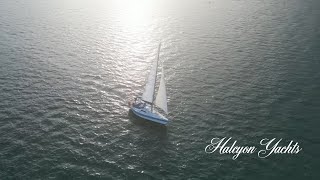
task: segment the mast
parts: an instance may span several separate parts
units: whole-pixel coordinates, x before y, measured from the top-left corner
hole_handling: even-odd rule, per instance
[[[158,65],[160,50],[161,44],[160,42],[158,47],[157,62],[157,66],[155,76],[154,90],[153,94],[153,98],[151,106],[151,112],[153,112],[154,101],[155,97],[154,95],[155,93],[155,89],[157,77],[157,73]]]

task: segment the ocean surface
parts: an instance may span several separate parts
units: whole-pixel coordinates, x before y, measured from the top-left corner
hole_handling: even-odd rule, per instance
[[[0,0],[0,179],[233,179],[320,179],[320,132],[320,0],[315,0],[97,0],[93,1],[85,0]],[[129,113],[128,102],[141,94],[152,62],[156,58],[158,42],[162,42],[160,59],[166,75],[170,123],[165,127],[145,122]],[[205,148],[214,137],[232,137],[240,145],[258,146],[262,138],[283,138],[282,144],[286,145],[292,140],[299,143],[302,150],[299,154],[275,154],[263,159],[254,154],[242,154],[234,161],[231,154],[206,153]]]

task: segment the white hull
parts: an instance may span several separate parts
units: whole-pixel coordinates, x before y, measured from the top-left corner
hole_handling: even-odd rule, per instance
[[[131,107],[132,112],[137,116],[143,119],[155,122],[160,124],[165,125],[167,124],[169,120],[163,116],[157,113],[153,113],[149,111],[149,110],[145,108],[141,108]]]

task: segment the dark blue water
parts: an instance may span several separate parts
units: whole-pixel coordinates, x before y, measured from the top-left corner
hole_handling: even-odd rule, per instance
[[[166,1],[154,0],[126,0],[90,1],[86,0],[54,1],[45,0],[17,1],[0,0],[0,179],[87,179],[91,178],[114,179],[319,179],[320,111],[320,1],[314,0],[212,0]],[[141,95],[150,66],[156,55],[159,41],[163,42],[160,57],[165,69],[168,95],[170,123],[165,128],[141,121],[128,113],[127,102],[135,96]],[[304,149],[298,154],[275,154],[263,160],[255,154],[242,154],[235,161],[230,154],[208,154],[203,151],[213,137],[232,137],[237,140],[239,145],[258,145],[262,138],[283,138],[284,145],[293,139]]]

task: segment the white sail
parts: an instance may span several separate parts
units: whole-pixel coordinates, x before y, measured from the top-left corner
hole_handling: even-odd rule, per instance
[[[167,103],[166,86],[165,88],[164,72],[162,67],[162,71],[161,78],[159,88],[156,98],[155,103],[155,105],[163,110],[164,110],[164,112],[168,114]]]
[[[161,44],[159,44],[158,51],[158,56],[156,61],[154,61],[151,69],[145,86],[145,90],[142,96],[142,100],[146,101],[150,103],[153,103],[155,83],[156,83],[157,69],[159,57],[160,50]]]
[[[153,98],[155,85],[156,78],[157,66],[157,61],[154,61],[151,69],[145,86],[145,90],[142,96],[142,98],[143,100],[148,102],[151,103],[153,102]]]

